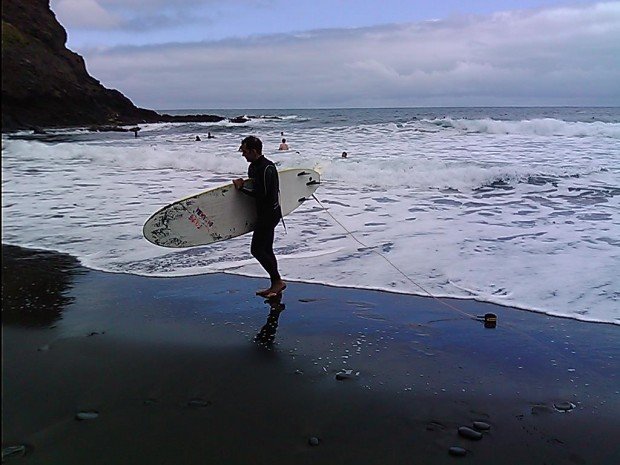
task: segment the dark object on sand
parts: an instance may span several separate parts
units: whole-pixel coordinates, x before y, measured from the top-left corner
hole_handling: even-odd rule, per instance
[[[565,402],[560,402],[554,403],[554,408],[559,411],[563,412],[567,412],[575,408],[575,404],[572,403],[567,401],[563,401]]]
[[[458,428],[458,434],[463,437],[468,439],[475,440],[479,440],[482,438],[482,434],[479,432],[472,429],[468,427],[463,426]]]
[[[85,411],[83,412],[79,412],[77,413],[75,418],[80,421],[91,420],[98,418],[99,414],[97,411]]]
[[[26,455],[27,451],[27,447],[24,445],[18,445],[14,446],[9,446],[2,449],[2,453],[1,455],[3,463],[5,458],[14,457],[22,457]]]
[[[188,407],[196,408],[200,408],[207,407],[213,404],[212,403],[212,402],[208,400],[205,400],[197,398],[198,399],[192,399],[187,402]]]
[[[487,328],[492,329],[496,327],[497,323],[497,317],[495,314],[491,313],[486,313],[484,316],[484,324],[485,328]]]
[[[358,376],[359,373],[353,373],[353,370],[349,369],[345,369],[336,374],[336,379],[339,380],[346,380],[353,379]]]
[[[461,447],[455,446],[449,448],[449,454],[453,456],[465,456],[467,452],[467,450]]]
[[[486,431],[490,430],[491,426],[488,423],[480,421],[474,421],[473,423],[473,427],[475,430],[482,431]]]

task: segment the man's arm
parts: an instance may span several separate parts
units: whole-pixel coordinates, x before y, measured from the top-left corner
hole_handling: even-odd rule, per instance
[[[257,193],[252,189],[248,189],[245,185],[245,183],[244,179],[240,178],[233,180],[234,187],[245,194],[255,198],[257,197]]]

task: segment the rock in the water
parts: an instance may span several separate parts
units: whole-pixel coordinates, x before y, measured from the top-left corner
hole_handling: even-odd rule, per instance
[[[456,446],[454,446],[449,448],[449,454],[453,456],[465,456],[467,452],[467,450],[463,448]]]
[[[468,439],[475,440],[479,440],[482,438],[482,434],[480,432],[476,431],[475,430],[468,427],[463,426],[458,428],[458,433],[459,435]]]
[[[99,414],[98,412],[94,411],[86,411],[84,412],[80,412],[76,414],[76,419],[81,421],[88,420],[92,420],[98,418]]]
[[[229,117],[229,122],[234,123],[244,123],[250,121],[250,119],[244,116],[236,116],[238,117],[230,118]]]
[[[486,431],[490,430],[491,426],[488,423],[480,421],[474,421],[473,424],[473,428],[479,431]]]
[[[318,446],[319,444],[319,439],[316,437],[312,437],[308,439],[308,444],[312,446]]]

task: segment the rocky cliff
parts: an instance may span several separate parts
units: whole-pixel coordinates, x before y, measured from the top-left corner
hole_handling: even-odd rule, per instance
[[[108,89],[88,74],[82,57],[66,48],[67,33],[49,7],[49,0],[2,0],[2,131],[40,127],[55,127],[126,124],[135,124],[143,122],[176,121],[175,117],[136,107],[131,101],[117,90]],[[197,115],[190,119],[197,121],[218,121],[225,118],[212,115]]]

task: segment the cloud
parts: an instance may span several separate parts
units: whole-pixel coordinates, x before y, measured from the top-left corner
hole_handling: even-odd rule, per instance
[[[620,105],[620,5],[620,1],[592,5],[500,13],[483,16],[459,16],[448,19],[356,29],[333,29],[185,44],[83,50],[90,72],[108,87],[117,88],[139,105],[151,108],[232,108],[455,105]]]
[[[53,9],[57,16],[62,18],[62,22],[79,28],[102,29],[111,29],[118,28],[122,23],[122,19],[104,8],[95,0],[52,0]]]
[[[210,25],[213,21],[212,16],[218,16],[222,9],[227,9],[232,5],[239,8],[249,7],[256,8],[263,8],[271,2],[267,0],[263,1],[257,0],[51,0],[51,6],[61,20],[63,24],[72,29],[94,32],[99,31],[116,31],[126,33],[155,32],[165,29],[185,29],[190,25],[201,26]]]

